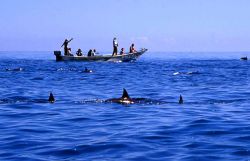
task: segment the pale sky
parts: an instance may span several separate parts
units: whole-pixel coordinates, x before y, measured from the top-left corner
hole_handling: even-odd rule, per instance
[[[78,47],[85,51],[91,48],[95,48],[99,51],[112,51],[112,38],[117,36],[119,43],[119,47],[123,47],[127,50],[131,43],[135,43],[137,48],[145,47],[153,51],[250,51],[250,0],[1,0],[0,11],[0,51],[51,51],[59,49],[65,38],[75,38],[70,45],[75,51]]]

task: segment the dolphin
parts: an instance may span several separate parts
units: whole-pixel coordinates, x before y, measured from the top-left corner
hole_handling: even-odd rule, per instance
[[[0,104],[5,103],[29,103],[27,102],[36,103],[54,103],[55,101],[55,99],[52,93],[51,91],[48,99],[31,99],[27,97],[19,96],[15,96],[4,99],[0,99]]]
[[[55,102],[55,99],[52,93],[53,92],[50,92],[50,96],[49,97],[48,102],[53,103]]]
[[[199,71],[192,71],[188,72],[177,72],[173,73],[174,76],[179,75],[188,75],[201,74]]]
[[[23,68],[13,68],[15,69],[6,68],[6,71],[23,71]]]
[[[131,99],[129,95],[128,94],[128,93],[124,87],[123,92],[123,93],[122,97],[118,98],[114,98],[106,100],[105,102],[119,103],[122,104],[132,104],[136,103],[132,100],[134,99]]]
[[[105,102],[113,103],[126,104],[126,105],[129,104],[164,104],[168,102],[163,101],[155,100],[147,98],[131,98],[128,93],[126,89],[124,87],[123,89],[123,93],[121,97],[119,98],[114,98],[105,100]]]
[[[94,72],[86,67],[84,68],[86,69],[82,72],[87,73],[91,73]]]
[[[244,60],[248,60],[247,56],[246,57],[242,57],[239,59]]]

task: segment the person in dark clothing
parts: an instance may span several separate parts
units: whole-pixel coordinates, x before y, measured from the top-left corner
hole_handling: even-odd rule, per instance
[[[69,40],[65,39],[65,40],[61,47],[65,46],[64,47],[64,55],[69,55],[68,46],[69,42],[73,40],[73,38],[72,38]]]
[[[124,48],[121,48],[120,55],[124,55],[125,53]]]
[[[82,55],[82,50],[79,48],[76,53],[77,56],[82,56],[83,54]]]
[[[118,51],[118,42],[116,38],[114,38],[113,41],[113,51],[112,56],[113,56],[117,55]]]
[[[93,50],[91,48],[88,52],[87,56],[92,56]]]
[[[129,53],[133,53],[137,52],[134,46],[134,45],[133,43],[130,47]]]

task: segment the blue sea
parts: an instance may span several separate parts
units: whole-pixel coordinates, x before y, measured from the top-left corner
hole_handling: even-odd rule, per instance
[[[153,52],[149,51],[135,62],[126,63],[104,62],[56,62],[52,52],[0,52],[0,161],[6,161],[14,160],[21,161],[116,161],[245,161],[250,161],[250,61],[241,61],[239,57],[246,56],[250,57],[250,52]],[[124,87],[132,98],[145,98],[146,101],[128,105],[106,102],[107,98],[120,98]],[[50,91],[55,95],[56,103],[48,103],[48,98]],[[94,73],[83,73],[85,67],[91,69]],[[184,100],[184,104],[178,104],[180,94]]]

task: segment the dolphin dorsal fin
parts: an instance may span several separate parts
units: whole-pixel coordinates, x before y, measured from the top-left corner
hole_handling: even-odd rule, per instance
[[[125,98],[129,99],[130,98],[128,94],[128,93],[124,87],[123,92],[122,98],[124,99]]]
[[[183,100],[182,94],[181,96],[180,94],[179,100],[179,104],[183,104],[184,101]]]
[[[54,103],[55,101],[55,99],[51,91],[50,94],[48,101],[51,103]]]

